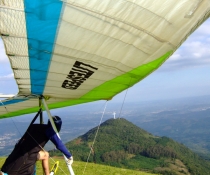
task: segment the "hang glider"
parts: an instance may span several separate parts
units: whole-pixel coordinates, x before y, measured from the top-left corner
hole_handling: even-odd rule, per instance
[[[210,0],[169,0],[165,1],[159,0],[134,1],[126,0],[107,0],[103,1],[99,0],[68,0],[64,1],[56,0],[38,0],[34,1],[26,0],[9,0],[7,1],[0,1],[0,33],[5,47],[6,53],[10,61],[19,90],[16,96],[3,100],[0,104],[0,118],[11,117],[38,111],[39,107],[39,98],[43,97],[47,99],[48,107],[51,109],[74,105],[99,100],[108,100],[117,94],[139,82],[163,64],[197,27],[201,25],[210,15]],[[8,111],[5,111],[5,105]]]

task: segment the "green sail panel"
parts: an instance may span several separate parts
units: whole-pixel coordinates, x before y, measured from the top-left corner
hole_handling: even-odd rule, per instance
[[[80,98],[75,100],[69,100],[61,102],[50,104],[48,104],[49,109],[53,109],[70,106],[85,103],[91,102],[99,100],[109,100],[117,94],[130,87],[140,81],[151,73],[163,64],[166,60],[172,53],[172,51],[170,51],[165,54],[156,60],[144,65],[138,67],[128,72],[109,81],[108,81],[92,90]],[[39,111],[39,107],[34,107],[32,108],[20,110],[14,112],[10,112],[6,114],[2,115],[0,115],[0,118],[5,118],[22,115],[31,113]]]

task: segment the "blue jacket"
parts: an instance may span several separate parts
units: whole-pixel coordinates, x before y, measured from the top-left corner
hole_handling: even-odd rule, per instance
[[[51,127],[47,129],[45,135],[46,133],[46,135],[49,139],[49,140],[53,142],[57,149],[61,151],[67,158],[70,158],[72,156],[69,151],[68,151],[66,147],[63,143],[59,138],[55,132],[52,127]]]

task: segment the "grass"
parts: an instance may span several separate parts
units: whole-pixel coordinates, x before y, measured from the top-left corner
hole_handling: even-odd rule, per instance
[[[73,166],[72,166],[76,175],[155,175],[150,173],[132,170],[125,169],[102,165],[91,163],[87,163],[87,164],[84,162],[74,161]],[[59,160],[59,168],[56,174],[69,174],[67,167],[64,162],[63,158],[52,158],[56,161]],[[37,175],[43,175],[41,163],[39,160],[37,163]],[[0,167],[1,167],[5,160],[5,158],[1,157],[0,160]],[[50,161],[50,167],[54,166],[53,165],[53,161],[51,159]]]

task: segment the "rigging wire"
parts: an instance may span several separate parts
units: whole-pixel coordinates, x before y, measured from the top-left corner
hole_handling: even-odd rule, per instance
[[[87,160],[86,164],[84,168],[83,173],[84,175],[87,165],[88,162],[92,151],[96,140],[96,136],[97,137],[100,126],[105,113],[107,105],[107,101],[106,101],[102,115],[97,129],[93,142],[91,146],[89,154]]]
[[[22,135],[20,131],[14,121],[11,117],[9,117],[9,111],[2,101],[1,99],[0,101],[2,105],[5,109],[9,118],[10,118],[11,121],[12,119],[12,122],[18,132],[20,136],[21,139]],[[7,153],[2,156],[8,156],[8,153]]]
[[[130,77],[130,82],[129,80],[128,88],[126,90],[125,97],[124,95],[123,103],[122,103],[119,115],[119,119],[120,119],[122,110],[124,105],[125,99],[126,99],[128,90],[130,86],[132,77]]]
[[[102,114],[101,119],[98,126],[94,139],[92,146],[91,145],[90,150],[87,160],[85,167],[83,171],[83,175],[84,175],[87,165],[88,162],[92,151],[93,151],[93,147],[95,143],[96,138],[98,134],[99,129],[103,118],[104,116],[105,111],[107,106],[107,101],[106,101],[104,109]],[[121,115],[121,114],[124,104],[127,94],[129,88],[131,83],[132,77],[130,77],[130,82],[129,80],[128,88],[126,90],[125,97],[124,95],[123,103],[122,103],[119,115],[119,119]]]
[[[9,111],[2,101],[1,99],[0,101],[1,103],[4,107],[7,113],[8,117],[12,120],[12,121],[20,136],[21,138],[22,136],[22,135],[20,131],[14,121],[11,117],[9,117]]]

